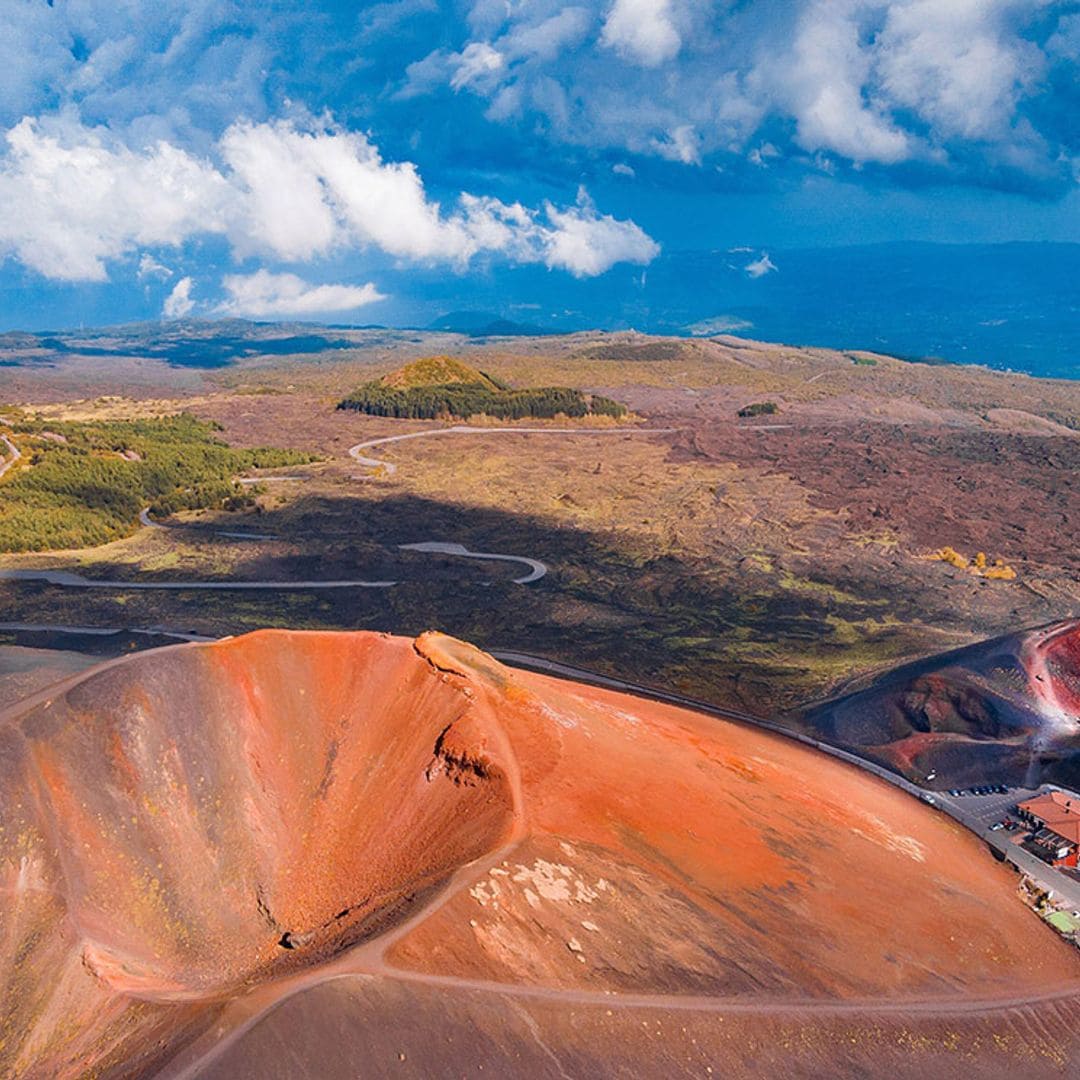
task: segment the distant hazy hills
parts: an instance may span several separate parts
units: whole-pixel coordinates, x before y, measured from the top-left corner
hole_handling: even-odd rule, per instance
[[[532,266],[461,278],[413,273],[399,285],[428,310],[455,312],[431,322],[431,314],[412,323],[474,336],[631,328],[647,333],[693,335],[728,333],[792,344],[879,351],[911,358],[938,358],[1061,377],[1080,378],[1080,245],[1047,243],[960,245],[902,243],[790,251],[737,248],[731,250],[665,252],[645,269],[620,265],[598,278],[577,280]]]
[[[633,329],[652,334],[691,336],[731,334],[791,344],[878,351],[908,358],[980,364],[1046,376],[1080,378],[1080,244],[939,245],[906,243],[792,251],[745,248],[664,253],[645,269],[621,265],[595,278],[578,280],[537,267],[489,268],[457,275],[441,270],[387,271],[379,283],[393,298],[386,315],[393,325],[478,338],[528,336],[589,330]],[[253,323],[235,320],[136,323],[101,331],[0,334],[0,363],[11,363],[13,355],[45,352],[157,356],[171,364],[206,367],[224,365],[246,355],[312,353],[355,346],[358,332],[396,334],[382,326]],[[15,332],[18,319],[8,316],[8,327]]]
[[[32,362],[52,356],[76,355],[85,356],[147,357],[161,360],[173,366],[205,368],[223,367],[242,357],[258,355],[294,355],[354,347],[355,341],[334,329],[301,324],[263,324],[234,319],[216,321],[192,319],[172,322],[148,322],[74,332],[57,331],[34,334],[15,332],[0,334],[0,361],[17,359]]]

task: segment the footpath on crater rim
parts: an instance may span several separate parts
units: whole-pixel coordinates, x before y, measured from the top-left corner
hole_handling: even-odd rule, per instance
[[[0,725],[0,943],[0,1075],[11,1076],[324,1077],[364,1075],[706,1075],[998,1076],[1015,1067],[1030,1077],[1063,1076],[1080,1049],[1080,966],[1074,952],[1016,901],[1016,879],[959,826],[874,777],[782,737],[650,701],[507,668],[465,643],[434,633],[412,640],[371,633],[264,631],[238,638],[163,648],[96,667],[10,710]]]

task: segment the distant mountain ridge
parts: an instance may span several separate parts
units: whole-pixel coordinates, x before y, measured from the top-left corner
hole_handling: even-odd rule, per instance
[[[408,285],[417,302],[461,309],[434,322],[432,328],[476,335],[496,333],[486,313],[471,321],[460,317],[474,306],[479,312],[530,310],[532,321],[546,333],[633,329],[653,335],[698,336],[726,333],[791,345],[875,351],[910,359],[978,364],[1048,377],[1080,379],[1080,243],[942,244],[905,242],[832,248],[667,250],[644,269],[622,265],[592,279],[565,279],[536,266],[507,270],[482,286],[466,277],[457,286],[443,277],[413,275]]]
[[[256,355],[288,355],[323,352],[354,347],[356,342],[338,332],[309,324],[281,323],[257,323],[234,319],[221,320],[185,320],[174,322],[147,322],[76,331],[53,331],[33,333],[15,331],[0,335],[0,360],[6,352],[43,351],[57,356],[144,357],[161,360],[173,366],[200,368],[223,367],[242,357]]]
[[[556,332],[549,329],[530,324],[515,322],[490,313],[466,311],[455,311],[439,317],[428,326],[427,330],[458,333],[473,337],[514,336],[540,336]]]

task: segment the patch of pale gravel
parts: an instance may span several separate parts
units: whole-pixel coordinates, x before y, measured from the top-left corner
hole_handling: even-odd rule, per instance
[[[481,907],[497,909],[517,890],[513,886],[519,886],[521,895],[532,909],[539,909],[544,901],[562,904],[575,903],[591,904],[614,887],[602,877],[590,883],[569,866],[538,858],[531,865],[503,863],[490,869],[488,877],[474,884],[468,892]]]

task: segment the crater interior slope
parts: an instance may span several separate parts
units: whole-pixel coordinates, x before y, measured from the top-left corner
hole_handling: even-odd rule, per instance
[[[92,669],[9,712],[0,731],[0,884],[6,900],[0,908],[0,1068],[6,1076],[330,1077],[363,1075],[698,1076],[998,1076],[1015,1067],[1029,1076],[1064,1076],[1080,1044],[1077,955],[1018,903],[1014,877],[956,824],[861,771],[778,736],[598,689],[507,669],[469,645],[434,633],[412,640],[367,633],[264,631],[236,639],[163,648]]]

